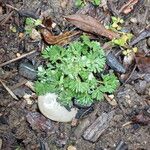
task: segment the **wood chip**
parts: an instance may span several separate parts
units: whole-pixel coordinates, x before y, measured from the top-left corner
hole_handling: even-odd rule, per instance
[[[83,135],[83,137],[84,139],[89,141],[92,142],[96,142],[100,136],[109,126],[109,124],[113,117],[114,113],[114,111],[112,111],[108,113],[102,113],[102,115],[95,120],[92,124],[92,125],[89,126],[85,131]]]

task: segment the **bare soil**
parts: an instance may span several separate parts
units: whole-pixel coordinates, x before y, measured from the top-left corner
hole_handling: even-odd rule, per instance
[[[72,127],[70,123],[58,123],[49,120],[49,127],[42,129],[37,125],[29,122],[27,115],[31,112],[36,112],[40,113],[37,106],[37,97],[33,96],[31,102],[23,98],[24,93],[32,94],[31,90],[23,84],[25,79],[19,72],[19,65],[26,62],[31,63],[36,68],[38,65],[44,63],[40,56],[40,51],[45,42],[33,42],[27,37],[22,40],[19,35],[24,29],[24,21],[25,17],[20,15],[14,10],[5,6],[6,3],[22,11],[31,11],[38,16],[40,12],[48,11],[51,18],[59,27],[60,31],[68,30],[68,23],[63,18],[63,16],[75,13],[79,8],[75,7],[75,0],[45,0],[41,1],[37,0],[7,0],[1,2],[0,7],[2,7],[3,11],[0,18],[5,15],[5,19],[1,21],[0,32],[0,64],[8,61],[14,58],[19,54],[20,55],[27,53],[33,50],[37,50],[37,52],[24,58],[4,66],[0,68],[0,80],[8,86],[17,96],[18,100],[13,99],[11,95],[6,90],[2,84],[0,84],[0,149],[5,150],[64,150],[68,148],[68,146],[73,145],[78,150],[112,150],[117,148],[119,141],[123,141],[130,150],[150,150],[150,124],[143,125],[141,124],[131,122],[133,117],[142,112],[148,116],[150,116],[150,74],[141,74],[137,68],[134,73],[133,73],[129,81],[118,89],[115,94],[115,99],[117,102],[117,106],[113,107],[106,101],[99,102],[97,109],[96,106],[97,114],[93,117],[91,113],[85,117],[80,119],[79,123],[76,127]],[[99,116],[104,112],[109,112],[113,110],[115,113],[113,118],[111,121],[109,126],[103,133],[96,142],[92,143],[83,139],[82,135],[86,129],[88,124],[90,124]],[[146,7],[144,3],[143,3],[131,13],[125,17],[125,29],[131,31],[135,36],[150,23],[150,15],[144,21]],[[150,50],[150,49],[147,45],[147,38],[137,44],[137,47],[147,52]],[[131,18],[136,20],[136,22],[131,22]],[[16,28],[15,32],[12,31],[12,27]]]

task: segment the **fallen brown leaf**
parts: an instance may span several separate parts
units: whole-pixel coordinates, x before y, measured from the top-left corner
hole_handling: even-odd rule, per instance
[[[110,39],[118,38],[119,36],[119,34],[105,28],[104,25],[103,25],[94,18],[90,16],[86,15],[78,14],[74,14],[76,15],[71,15],[63,17],[68,21],[71,22],[71,23],[82,30],[87,32],[96,34],[102,36],[106,37]]]
[[[119,11],[121,14],[121,12],[125,14],[126,14],[130,13],[133,9],[134,5],[138,3],[139,0],[129,0],[126,4],[121,7]]]
[[[53,44],[64,45],[69,43],[70,38],[80,33],[81,32],[69,31],[64,33],[60,35],[55,36],[50,33],[47,29],[42,29],[41,32],[46,43],[47,42],[49,44]]]
[[[135,57],[135,58],[138,69],[143,73],[150,73],[150,57],[138,56]]]

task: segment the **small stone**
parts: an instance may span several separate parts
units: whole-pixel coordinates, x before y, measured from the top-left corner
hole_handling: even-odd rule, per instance
[[[150,115],[150,107],[147,111]]]
[[[150,36],[147,40],[147,46],[150,47]]]
[[[23,97],[26,101],[28,105],[32,105],[33,103],[33,101],[31,99],[31,95],[27,94],[26,93]]]
[[[124,96],[128,99],[130,99],[130,95],[126,95]]]
[[[115,55],[111,52],[107,55],[106,60],[107,58],[107,65],[112,69],[117,72],[121,73],[125,73],[126,71],[125,67],[119,62]]]
[[[77,150],[75,146],[70,145],[67,149],[68,150]]]
[[[24,37],[24,33],[20,32],[19,34],[19,38],[22,39]]]
[[[32,31],[30,35],[30,37],[32,40],[39,41],[41,40],[41,36],[39,32],[35,29],[32,29]]]
[[[37,73],[36,69],[32,64],[28,63],[21,63],[19,66],[19,71],[20,75],[21,75],[26,78],[29,79],[33,80],[36,79]]]
[[[110,99],[114,99],[114,95],[110,94],[112,95],[108,95],[108,96]]]
[[[19,53],[17,53],[16,56],[19,57],[22,55]]]
[[[136,24],[138,22],[136,18],[134,18],[134,17],[130,19],[131,22]]]

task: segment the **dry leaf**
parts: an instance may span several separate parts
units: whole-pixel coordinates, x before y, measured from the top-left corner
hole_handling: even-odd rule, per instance
[[[103,25],[94,18],[90,16],[80,14],[77,14],[73,15],[65,16],[65,19],[70,22],[77,27],[83,30],[84,31],[96,34],[102,36],[106,37],[110,39],[118,38],[119,37],[118,33],[116,33],[112,31],[105,28],[104,25]]]
[[[44,29],[41,31],[41,32],[45,41],[49,44],[56,44],[63,45],[68,44],[69,41],[71,37],[72,37],[80,33],[81,32],[70,31],[63,33],[60,35],[55,36],[51,34],[48,30]]]
[[[120,8],[119,12],[124,12],[122,13],[126,14],[130,13],[133,9],[134,5],[138,3],[139,0],[129,0],[127,3]]]
[[[150,57],[138,56],[135,57],[135,58],[138,69],[143,73],[150,73]]]

